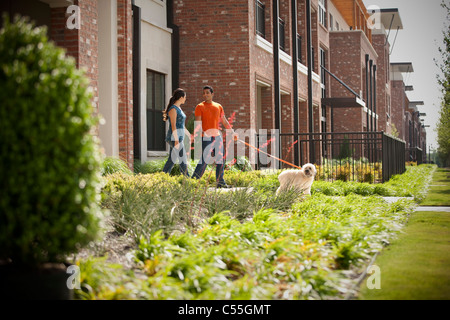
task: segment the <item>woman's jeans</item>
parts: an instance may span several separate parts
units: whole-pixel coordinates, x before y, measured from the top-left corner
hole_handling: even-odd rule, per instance
[[[179,149],[178,149],[174,147],[174,143],[172,140],[170,143],[169,141],[170,148],[168,160],[167,160],[163,169],[164,174],[165,173],[170,173],[174,165],[177,161],[179,162],[180,170],[183,175],[189,177],[187,169],[187,160],[183,142],[179,142]]]
[[[194,171],[192,178],[200,179],[203,175],[208,164],[216,163],[216,183],[225,185],[224,176],[224,154],[223,139],[220,135],[215,137],[207,137],[202,139],[202,153],[201,158]]]

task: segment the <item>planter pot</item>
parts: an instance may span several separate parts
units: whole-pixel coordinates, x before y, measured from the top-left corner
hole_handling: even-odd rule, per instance
[[[6,265],[0,265],[0,299],[29,300],[71,300],[74,292],[67,287],[67,280],[70,275],[66,273],[66,266],[63,264],[58,264],[48,263],[35,268],[29,268],[16,266],[8,264]]]

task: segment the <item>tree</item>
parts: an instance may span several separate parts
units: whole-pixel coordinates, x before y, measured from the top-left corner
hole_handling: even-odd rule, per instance
[[[437,64],[442,71],[442,75],[437,77],[438,84],[440,85],[443,96],[442,98],[441,107],[439,114],[439,118],[436,130],[438,135],[437,141],[439,145],[438,150],[439,157],[445,167],[450,164],[450,25],[446,24],[445,28],[443,32],[444,38],[443,43],[445,47],[439,47],[439,52],[442,57],[442,62]],[[447,12],[447,17],[446,21],[450,21],[450,6],[443,0],[441,5]]]

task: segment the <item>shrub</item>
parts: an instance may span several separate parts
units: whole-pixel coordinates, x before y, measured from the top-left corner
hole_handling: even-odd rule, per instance
[[[167,160],[167,158],[163,159],[155,160],[148,161],[144,163],[140,163],[139,161],[135,161],[135,173],[150,174],[162,172],[165,164]],[[182,175],[179,164],[177,162],[173,167],[169,175]],[[193,160],[188,160],[187,166],[189,174],[192,174],[196,164]]]
[[[87,80],[77,68],[73,58],[66,57],[64,51],[48,41],[45,28],[36,28],[25,19],[16,18],[12,24],[5,14],[4,28],[0,30],[0,146],[1,153],[0,164],[0,259],[10,258],[13,262],[34,265],[44,262],[62,260],[64,255],[71,253],[96,237],[101,210],[97,203],[100,198],[100,172],[101,158],[97,139],[92,135],[98,120],[93,114]]]
[[[338,159],[343,159],[348,158],[353,156],[354,150],[351,149],[349,139],[347,135],[345,135],[344,138],[344,140],[340,147],[340,149]]]
[[[126,174],[130,174],[134,173],[128,167],[126,162],[118,158],[114,157],[106,157],[103,162],[102,169],[102,175],[112,174],[117,172],[121,172]]]

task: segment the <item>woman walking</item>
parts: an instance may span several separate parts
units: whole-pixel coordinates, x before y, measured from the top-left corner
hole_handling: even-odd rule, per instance
[[[186,92],[182,89],[179,88],[174,91],[172,96],[170,99],[165,111],[163,111],[163,120],[165,121],[169,120],[169,128],[166,135],[166,141],[170,147],[169,157],[168,158],[163,169],[163,172],[170,173],[175,163],[179,160],[180,169],[181,173],[187,177],[189,177],[187,170],[187,158],[183,142],[185,135],[185,124],[186,116],[180,106],[186,102]]]

